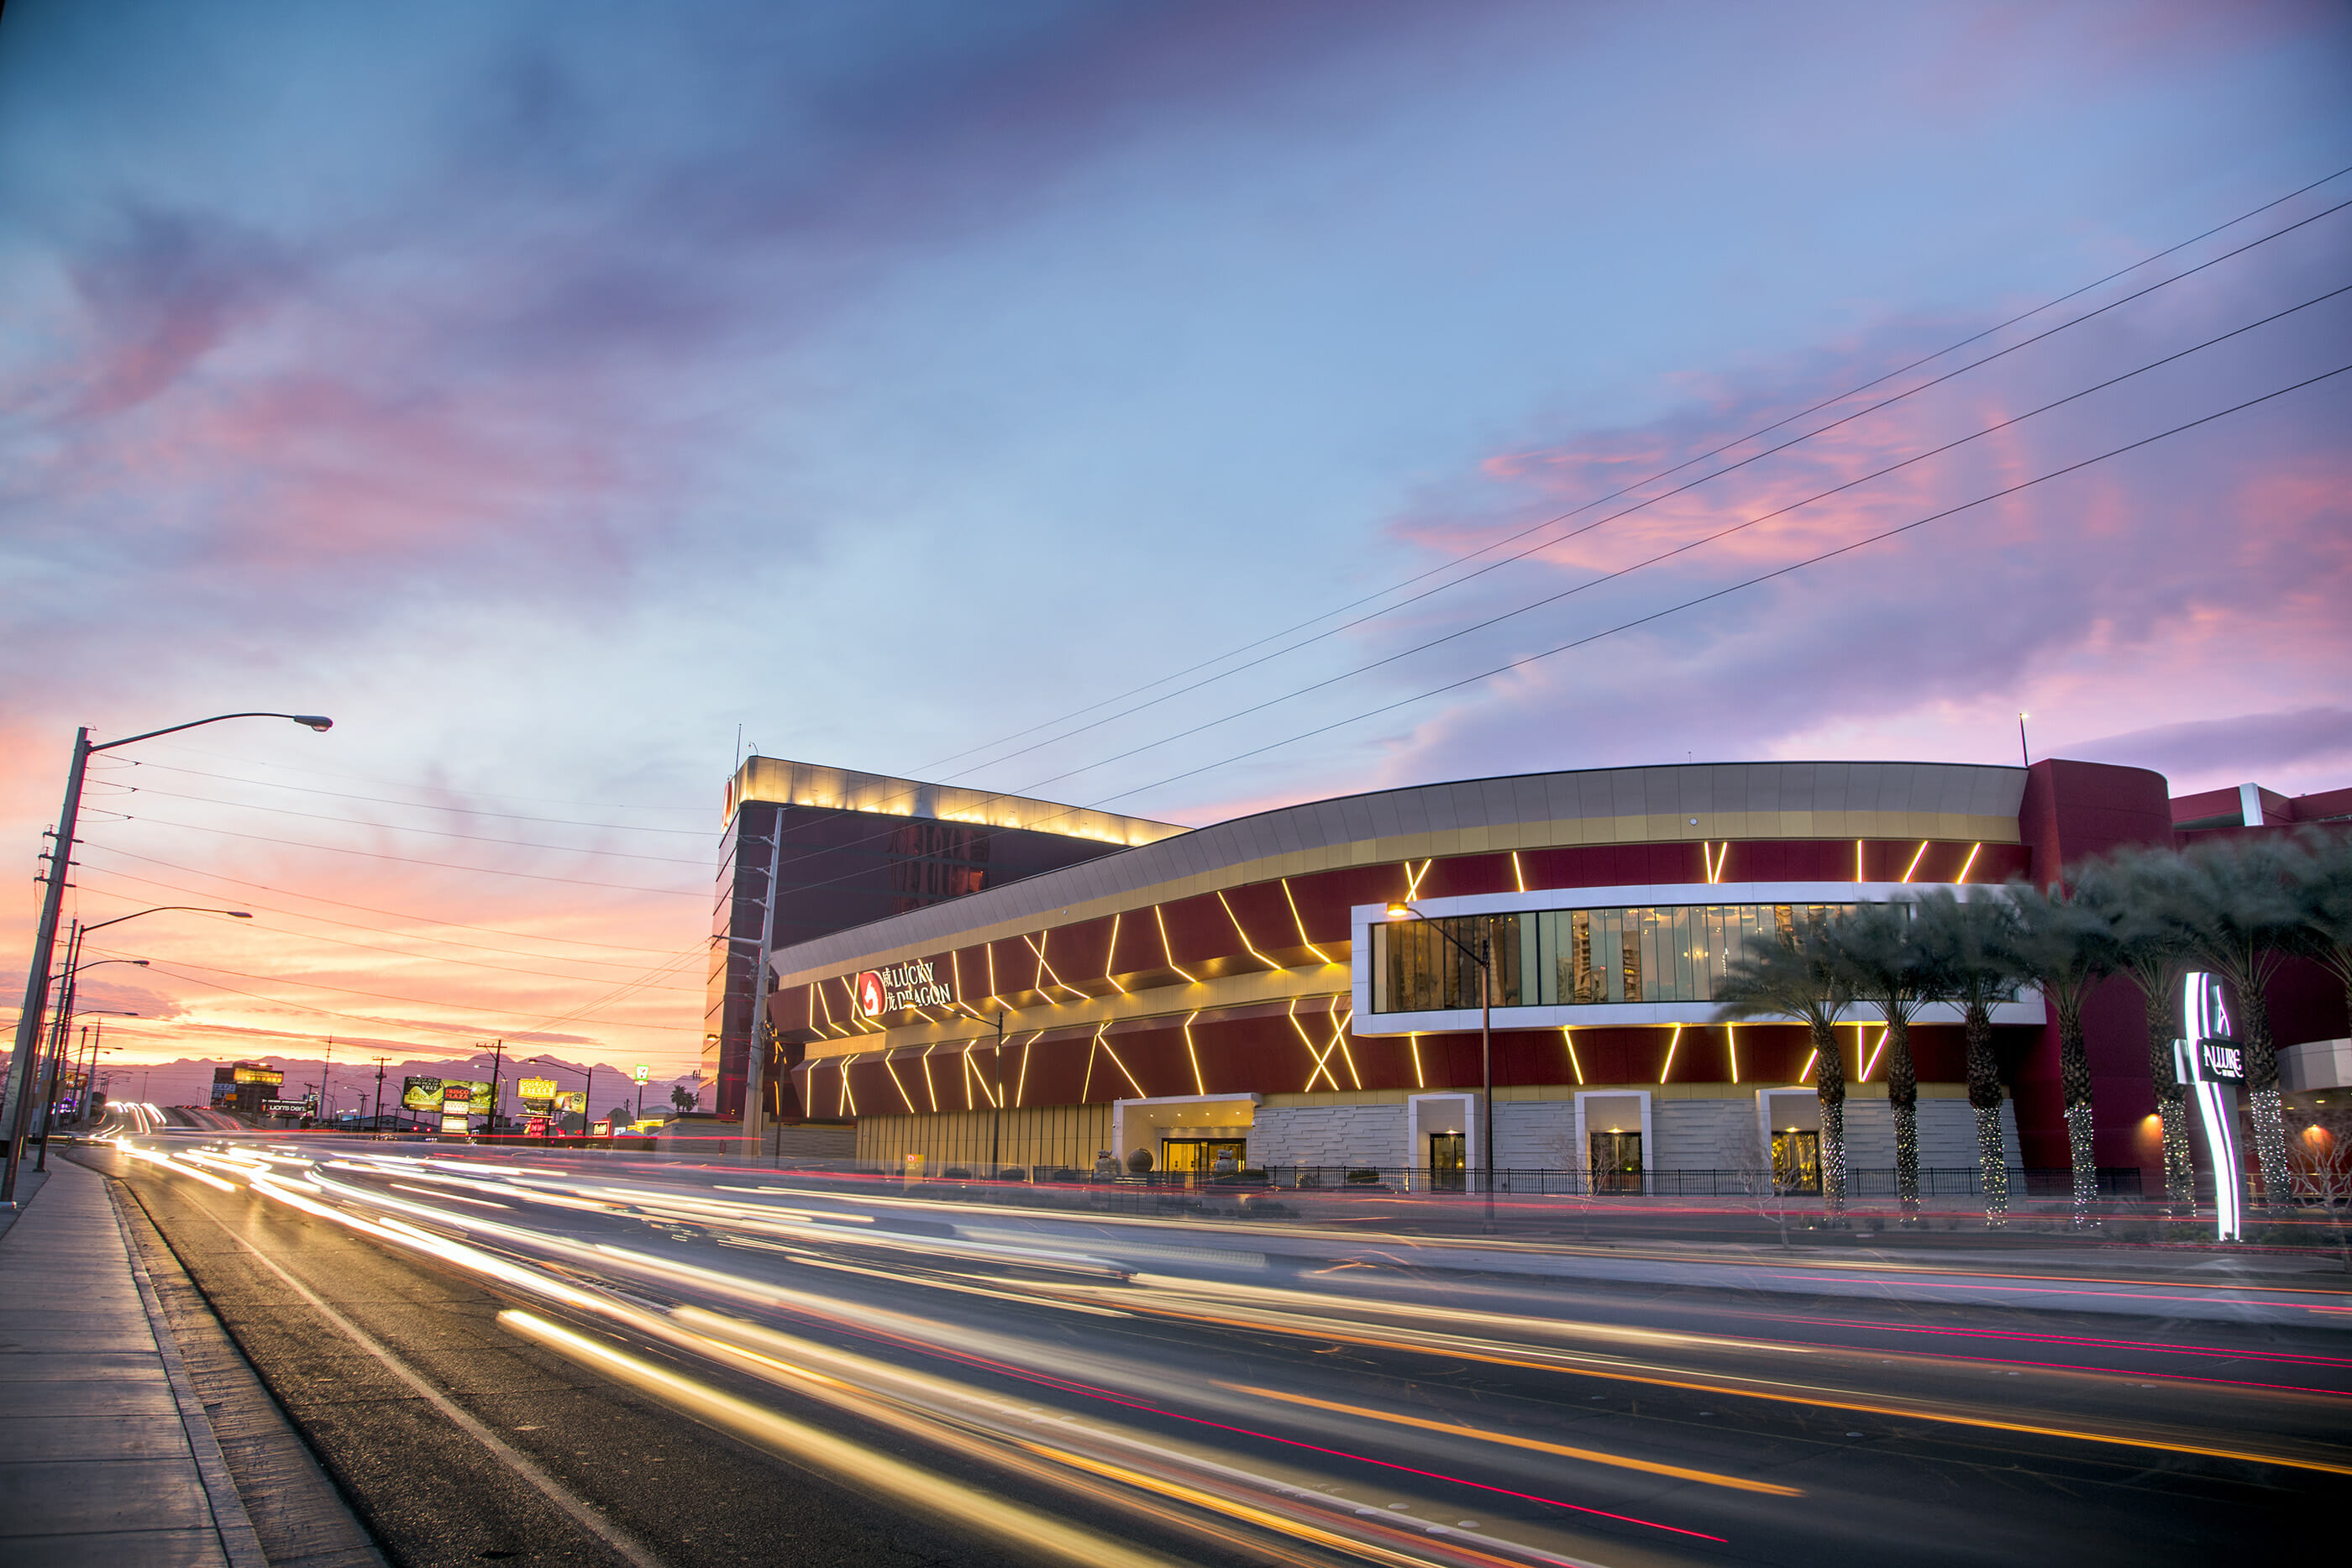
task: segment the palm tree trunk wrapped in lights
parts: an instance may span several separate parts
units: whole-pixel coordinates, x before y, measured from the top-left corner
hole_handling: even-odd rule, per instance
[[[1975,1120],[1987,1227],[1999,1229],[2006,1224],[2009,1204],[2005,1138],[2000,1121],[2002,1089],[1992,1043],[1991,1004],[2009,998],[2019,979],[2011,943],[2016,916],[2007,898],[1992,889],[1979,889],[1965,900],[1948,889],[1935,889],[1923,895],[1915,905],[1915,938],[1922,953],[1922,991],[1962,1008],[1967,1051],[1968,1092]]]
[[[1991,1027],[1986,1009],[1970,1005],[1965,1013],[1966,1061],[1969,1097],[1973,1112],[1979,1162],[1979,1180],[1989,1228],[2005,1228],[2009,1208],[2005,1139],[1999,1115],[2002,1096],[1991,1040]]]
[[[1916,1224],[1920,1211],[1916,1067],[1911,1054],[1908,1027],[1928,998],[1923,988],[1931,977],[1927,955],[1916,937],[1911,904],[1862,904],[1829,922],[1826,932],[1856,998],[1877,1007],[1887,1025],[1883,1049],[1889,1066],[1885,1082],[1895,1127],[1898,1201],[1904,1225]]]
[[[1729,961],[1717,991],[1718,1022],[1769,1018],[1805,1023],[1814,1052],[1814,1075],[1821,1118],[1821,1164],[1825,1220],[1833,1225],[1843,1222],[1846,1197],[1843,1113],[1845,1085],[1843,1056],[1834,1033],[1837,1019],[1853,1002],[1853,993],[1843,967],[1821,924],[1809,921],[1766,942],[1753,942]]]
[[[2067,1127],[2073,1192],[2071,1227],[2079,1230],[2097,1224],[2097,1186],[2094,1143],[2093,1088],[2083,1021],[2084,1008],[2093,986],[2118,966],[2118,944],[2104,910],[2080,903],[2059,884],[2047,891],[2015,881],[2005,889],[2013,915],[2005,939],[2018,972],[2041,988],[2057,1024],[2063,1114]]]
[[[2197,842],[2179,855],[2181,872],[2173,883],[2174,901],[2164,910],[2191,958],[2223,981],[2229,998],[2234,1036],[2243,1051],[2249,1121],[2266,1207],[2286,1204],[2291,1191],[2276,1052],[2267,1002],[2267,985],[2284,958],[2310,941],[2298,891],[2303,857],[2289,847],[2258,839]]]
[[[2132,850],[2088,863],[2076,870],[2074,883],[2076,904],[2105,918],[2115,947],[2116,973],[2131,983],[2141,1000],[2146,1021],[2147,1062],[2159,1124],[2167,1207],[2175,1217],[2192,1216],[2195,1208],[2194,1171],[2189,1145],[2188,1094],[2176,1074],[2173,1045],[2181,1033],[2179,1001],[2186,951],[2179,929],[2162,915],[2179,897],[2171,884],[2182,869],[2178,854]]]

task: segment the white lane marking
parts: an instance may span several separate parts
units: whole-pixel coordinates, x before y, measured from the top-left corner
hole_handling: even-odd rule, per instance
[[[441,1393],[277,1263],[212,1215],[200,1209],[228,1239],[251,1254],[314,1310],[422,1397],[437,1412],[485,1448],[578,1524],[638,1568],[666,1568],[661,1560],[586,1503]]]

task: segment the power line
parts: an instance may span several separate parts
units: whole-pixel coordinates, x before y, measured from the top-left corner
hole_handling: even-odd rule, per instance
[[[668,890],[462,864],[306,842],[147,816],[137,820],[143,822],[296,848],[457,871],[475,874],[503,876],[665,896],[702,898],[709,896],[702,890]]]
[[[215,753],[180,742],[160,741],[151,743],[154,747],[173,752],[314,777],[320,777],[393,787],[404,787],[406,781],[260,760],[247,755]],[[674,814],[704,811],[706,807],[656,805],[633,802],[611,802],[551,800],[539,796],[476,790],[460,791],[451,788],[447,792],[469,794],[482,799],[531,801],[541,805],[576,806],[585,809],[661,811]]]
[[[706,868],[709,862],[641,853],[549,844],[443,830],[373,822],[357,818],[301,811],[276,806],[134,786],[123,787],[131,793],[147,793],[155,796],[269,813],[273,815],[329,822],[391,832],[420,834],[561,853],[628,859]]]
[[[1946,509],[1554,647],[1317,728],[1300,732],[1214,762],[1104,798],[1095,807],[1242,760],[1501,674],[1768,581],[2094,465],[2106,460],[2351,371],[2350,363]]]
[[[2044,304],[2044,305],[2037,307],[2034,309],[2021,313],[2019,315],[2001,324],[1984,330],[1937,352],[1913,361],[1911,364],[1893,371],[1874,380],[1873,382],[1864,383],[1864,385],[1856,390],[1814,404],[1810,409],[1797,413],[1779,422],[1774,424],[1769,425],[1762,428],[1762,430],[1752,434],[1761,435],[1805,416],[1806,414],[1832,405],[1845,397],[1854,395],[1854,392],[1868,390],[1870,387],[1874,387],[1953,350],[1976,341],[1981,340],[1985,337],[1990,336],[1992,334],[2041,312],[2042,310],[2045,310],[2067,300],[2081,295],[2162,257],[2244,221],[2246,219],[2341,177],[2346,173],[2352,173],[2351,166],[2254,209],[2238,218],[2231,220],[2166,249],[2106,277]],[[2273,240],[2329,214],[2343,210],[2347,205],[2352,205],[2352,203],[2340,203],[2323,211],[2305,217],[2149,287],[2135,292],[2134,294],[2110,303],[2084,315],[2038,334],[2035,337],[2011,348],[2000,351],[2001,355],[2012,351],[2014,349],[2029,346],[2032,342],[2038,342],[2056,332],[2143,297],[2172,283],[2176,282],[2231,258]],[[1607,501],[1630,493],[1632,490],[1639,488],[1641,485],[1652,482],[1652,480],[1679,472],[1683,468],[1689,466],[1693,463],[1705,460],[1707,457],[1718,455],[1737,445],[1742,441],[1753,438],[1753,435],[1741,437],[1714,448],[1712,451],[1701,455],[1662,471],[1660,473],[1643,480],[1639,481],[1622,487],[1607,495],[1591,501],[1561,515],[1533,526],[1481,548],[1478,551],[1474,551],[1455,559],[1455,561],[1441,565],[1440,567],[1431,569],[1431,571],[1419,574],[1417,577],[1406,580],[1396,587],[1409,586],[1412,582],[1433,574],[1436,571],[1446,570],[1447,565],[1459,564],[1462,560],[1475,559],[1475,556],[1528,536],[1530,534],[1542,531],[1555,524],[1591,508],[1593,506],[1604,505]],[[1064,779],[1106,765],[1110,762],[1213,726],[1216,723],[1225,722],[1226,719],[1242,716],[1244,714],[1257,711],[1259,708],[1269,706],[1268,704],[1258,704],[1217,720],[1212,720],[1207,724],[1196,727],[1193,729],[1178,732],[1176,736],[1165,737],[1162,739],[1131,749],[1129,751],[1117,754],[1117,756],[1069,770],[1025,786],[1019,787],[1017,789],[984,791],[990,800],[1002,800],[1006,798],[1028,798],[1028,792]],[[1612,517],[1601,519],[1593,524],[1561,537],[1564,538],[1572,538],[1589,531],[1592,528],[1604,525],[1605,523],[1641,508],[1642,507],[1665,497],[1651,497],[1649,501],[1642,502],[1633,507],[1623,509],[1624,511],[1621,511],[1620,513],[1614,514]],[[860,842],[872,842],[887,836],[887,832],[866,835],[863,840],[854,841],[850,844],[826,846],[824,850],[815,851],[807,855],[796,855],[792,858],[796,861],[808,858],[813,858],[814,856],[843,848],[850,848]],[[1773,450],[1778,451],[1804,439],[1810,439],[1811,436],[1836,427],[1836,425],[1859,416],[1865,413],[1873,412],[1871,409],[1859,412],[1858,413],[1812,431],[1806,436],[1797,437],[1791,442],[1784,443],[1783,445]],[[1720,476],[1722,474],[1732,472],[1737,467],[1743,465],[1736,464],[1706,476],[1704,478],[1692,482],[1694,484],[1705,483],[1706,479],[1711,479],[1713,477]],[[1163,685],[1167,680],[1181,678],[1181,675],[1191,671],[1180,672],[1177,675],[1164,677],[1160,682],[1148,683],[1145,686],[1134,688],[1136,692],[1150,690],[1153,685]],[[1315,624],[1318,621],[1328,619],[1328,615],[1315,617],[1310,620],[1300,623],[1297,626],[1293,627],[1292,631]],[[2083,392],[2075,394],[2076,396],[2086,395],[2088,392],[2100,390],[2102,387],[2112,384],[2112,381],[2084,390]],[[1236,652],[1244,652],[1255,646],[1261,646],[1265,642],[1273,638],[1260,639],[1258,642],[1244,645],[1243,649],[1236,650]],[[1962,374],[1967,369],[1974,368],[1973,366],[1962,367],[1961,370],[1948,373],[1946,376],[1937,378],[1937,381],[1949,380],[1951,375]],[[1216,658],[1191,667],[1196,671],[1219,662]],[[1371,601],[1381,597],[1381,594],[1374,594],[1355,601],[1357,604],[1370,602]],[[1077,810],[1092,810],[1099,807],[1086,807],[1086,808],[1066,808],[1060,814],[1067,815]],[[1469,576],[1465,576],[1464,578],[1455,580],[1467,581],[1471,580],[1471,576],[1483,575],[1483,571],[1494,570],[1494,567],[1482,569],[1480,573],[1470,574]],[[1302,691],[1316,689],[1318,686],[1331,684],[1331,681],[1327,680],[1301,689]],[[2166,361],[2159,361],[2139,368],[2140,372]],[[1349,678],[1350,674],[1361,673],[1360,670],[1348,673],[1332,678],[1334,680]],[[1077,715],[1091,711],[1093,707],[1104,706],[1103,704],[1093,705],[1089,707],[1076,710]],[[2258,322],[2249,324],[2247,327],[2236,330],[2242,331],[2250,329],[2254,326],[2260,326],[2265,323],[2258,320]],[[1379,661],[1375,665],[1363,666],[1364,669],[1378,667],[1378,664],[1393,662],[1393,659]],[[1888,402],[1899,401],[1899,397],[1885,400],[1878,407],[1884,407]],[[1032,727],[1031,730],[1018,732],[1018,734],[1032,734],[1035,728],[1043,727]],[[2215,340],[2197,346],[2200,348],[2210,346],[2210,341],[2219,341],[2220,339]],[[1328,613],[1338,614],[1353,606],[1342,607],[1342,611],[1336,611]],[[1534,553],[1532,549],[1512,559],[1523,559],[1525,554]],[[1055,819],[1050,815],[1041,820],[1041,821],[1049,821]],[[1118,800],[1124,796],[1107,797],[1106,800]],[[909,798],[906,792],[901,792],[900,799]],[[1547,540],[1546,545],[1559,542],[1559,540]],[[1383,590],[1382,593],[1394,591],[1394,589]],[[1988,360],[1992,358],[1999,358],[2000,354],[1988,356]],[[1305,643],[1300,643],[1292,647],[1305,646]],[[826,883],[814,883],[814,884],[808,884],[814,886],[826,885]],[[969,755],[969,751],[957,754],[957,756]],[[2234,333],[2221,335],[2224,338],[2235,335]],[[1465,628],[1465,631],[1476,630],[1476,627]],[[1220,659],[1233,656],[1229,654],[1220,656]],[[1758,456],[1769,455],[1769,453],[1757,455]],[[1507,564],[1507,562],[1496,562],[1496,565],[1499,566],[1503,564]],[[2179,355],[2168,356],[2167,359],[2177,358]],[[2318,301],[2306,301],[2305,306]],[[1407,650],[1407,654],[1419,649]],[[1070,731],[1069,734],[1081,733],[1081,731]],[[1912,389],[1915,392],[1925,388]],[[832,881],[845,880],[841,878],[830,879]],[[2264,320],[2274,319],[2275,318],[2265,318]],[[2181,351],[2193,352],[2194,349]],[[1068,736],[1060,737],[1056,738],[1068,738]],[[1287,633],[1276,633],[1277,637]],[[2032,417],[2032,415],[2022,415],[2018,417]],[[1932,455],[1933,454],[1921,455],[1922,456]],[[1690,486],[1682,486],[1683,489],[1687,489]],[[1910,393],[1900,394],[1901,396],[1908,396]],[[1987,434],[1987,432],[1979,432],[1978,434]],[[2047,409],[2034,411],[2036,413]],[[1127,791],[1122,793],[1134,793],[1136,791]],[[2124,376],[2114,380],[2126,379]],[[1537,549],[1545,548],[1545,546],[1535,547]],[[1833,492],[1824,492],[1824,495],[1833,493]],[[1110,701],[1115,701],[1119,699],[1106,699]],[[1743,463],[1747,461],[1752,461],[1753,459],[1743,460]],[[1433,644],[1423,644],[1423,646],[1429,646]],[[1933,385],[1934,382],[1925,384]],[[1281,650],[1287,653],[1290,649]],[[1987,362],[1983,361],[1978,361],[1978,363]],[[1452,586],[1453,584],[1446,584],[1442,586]],[[1431,591],[1439,591],[1440,590],[1432,590]],[[1022,752],[1009,755],[1020,755]],[[1279,698],[1273,701],[1286,700]],[[1367,617],[1366,620],[1372,619],[1373,617]],[[1405,655],[1396,655],[1395,657],[1406,656]],[[2305,307],[2296,307],[2295,308],[2301,308]],[[1549,601],[1544,601],[1539,602],[1549,602]],[[1335,630],[1344,630],[1345,628],[1339,628]],[[1268,657],[1278,656],[1276,655],[1268,655]],[[1463,633],[1454,633],[1453,635],[1458,635]],[[1034,747],[1025,749],[1034,749]],[[1536,606],[1529,606],[1528,608],[1534,608]],[[1206,682],[1201,683],[1202,685],[1206,685]],[[1060,720],[1051,722],[1059,723]],[[998,758],[1001,761],[1006,758]],[[2139,373],[2139,371],[2127,373]],[[1145,788],[1150,788],[1154,786],[1147,786]],[[1091,728],[1093,726],[1085,727]],[[1445,639],[1439,639],[1439,641],[1444,641]],[[1149,704],[1139,706],[1150,706]],[[1012,738],[1017,738],[1018,735]],[[2055,404],[2046,406],[2056,406]],[[2322,298],[2326,298],[2326,296],[2323,296]],[[1901,466],[1901,465],[1897,465],[1896,466]]]
[[[242,901],[253,910],[286,915],[292,918],[383,935],[404,936],[412,940],[461,946],[473,951],[486,951],[541,961],[553,961],[607,967],[629,967],[622,961],[541,954],[468,942],[412,931],[394,931],[380,926],[335,920],[331,917],[274,906],[265,903],[247,899]],[[139,876],[109,867],[108,876],[149,887],[201,897],[225,896],[204,890]],[[102,886],[90,886],[86,891],[127,902],[137,902],[130,896]],[[333,941],[316,933],[289,929],[286,935]],[[434,961],[466,962],[440,955],[415,955]],[[605,983],[613,977],[569,977],[551,976]],[[648,954],[665,951],[660,949],[619,949]]]
[[[140,758],[123,758],[132,766],[152,768],[168,772],[322,797],[394,805],[415,810],[456,812],[470,816],[603,829],[618,831],[717,839],[719,831],[702,829],[675,829],[481,810],[474,807],[408,800],[317,789],[238,776],[180,768]],[[686,810],[689,808],[648,808],[645,810]],[[184,797],[191,799],[212,799],[208,797]]]
[[[926,770],[984,749],[1073,719],[1111,703],[1118,702],[1203,669],[1277,639],[1368,603],[1511,542],[1619,497],[1740,445],[1864,392],[2024,321],[2207,239],[2352,172],[2352,166],[2347,166],[2296,190],[2293,191],[2107,275],[1917,359],[1851,389],[1821,401],[1780,419],[1717,446],[1588,502],[1579,507],[1488,543],[1478,549],[1463,553],[1381,590],[1264,637],[1142,685],[1021,731],[995,742],[987,742],[921,765]]]
[[[2277,320],[2352,289],[2352,286],[2346,286],[2159,358],[2027,412],[2014,415],[1939,446],[1907,457],[1886,466],[1660,554],[1522,606],[1424,642],[1414,646],[1308,685],[1108,757],[1019,787],[1017,793],[1022,796],[1077,775],[1192,736],[1297,697],[1354,677],[1519,615],[1546,606],[1600,585],[1623,578],[1633,572],[1834,495],[1871,482],[2050,411]],[[1154,783],[1109,796],[1089,807],[1064,809],[1065,816],[1074,810],[1100,809],[1104,804],[1159,785]],[[793,862],[815,857],[845,846],[831,845],[807,854],[790,857]],[[1587,528],[1597,527],[1614,518],[1603,518]],[[821,887],[828,883],[803,884]],[[1188,773],[1174,776],[1178,779],[1192,776]],[[1050,814],[1039,821],[1055,820]]]
[[[443,955],[423,954],[327,936],[320,933],[293,930],[276,930],[273,935],[290,940],[317,942],[401,957],[428,964],[456,964],[494,972],[587,986],[607,986],[614,983],[613,977],[577,976],[518,968]],[[702,987],[665,987],[657,988],[699,993]]]
[[[206,973],[226,975],[268,983],[295,986],[333,993],[477,1013],[490,1013],[517,1018],[535,1019],[545,1016],[532,1010],[497,1008],[467,1003],[454,1003],[428,998],[334,986],[285,977],[247,972],[219,966],[209,966],[185,959],[174,959],[170,962]],[[593,1019],[570,1014],[570,1020],[595,1023],[608,1027],[673,1030],[676,1025],[638,1023],[627,1020]],[[173,973],[174,977],[199,986],[212,983],[161,968],[151,960],[151,972]],[[110,956],[107,949],[93,949]]]
[[[1552,548],[1569,539],[1580,537],[1627,517],[1649,508],[1757,463],[1814,439],[1822,435],[1890,407],[1999,360],[2041,342],[2052,336],[2069,329],[2084,322],[2142,298],[2157,291],[2284,235],[2322,218],[2352,206],[2352,201],[2347,201],[2311,215],[2221,255],[2146,287],[2098,307],[2067,321],[2060,323],[2034,335],[2002,348],[1976,360],[1860,409],[1774,445],[1767,447],[1679,485],[1643,498],[1627,507],[1558,536],[1539,539],[1527,548],[1490,562],[1474,570],[1432,587],[1396,602],[1367,614],[1328,628],[1256,658],[1206,677],[1202,680],[1157,695],[1146,701],[1102,716],[1085,724],[992,758],[986,762],[974,764],[971,768],[960,770],[960,773],[967,773],[980,768],[996,767],[1013,758],[1057,744],[1135,714],[1207,686],[1318,643],[1359,627],[1388,617],[1411,605],[1478,580],[1486,575],[1504,569],[1542,550]],[[1652,479],[1638,481],[1584,504],[1568,512],[1558,515],[1506,538],[1485,546],[1472,556],[1459,557],[1446,565],[1457,565],[1466,559],[1533,535],[1542,533],[1559,524],[1589,510],[1627,495],[1663,476],[1654,476]],[[1714,455],[1739,443],[1734,442],[1699,458],[1694,458],[1666,473],[1670,474],[1688,465],[1690,462],[1701,461],[1706,456]],[[1048,783],[1070,774],[1055,775]],[[2333,298],[2332,293],[2319,298]],[[2308,304],[2318,302],[2315,300],[2305,302]],[[1382,592],[1395,591],[1392,588]],[[2277,318],[2264,318],[2265,321]],[[2225,338],[2235,334],[2223,334]],[[2217,342],[2222,339],[2216,339],[2211,340]],[[1753,439],[1744,436],[1741,440]],[[2252,325],[2264,324],[2259,321]],[[1790,421],[1782,421],[1784,426]],[[1098,763],[1088,766],[1102,766]],[[953,778],[961,775],[949,775]],[[2205,347],[2210,343],[2198,346]],[[2166,361],[2155,361],[2159,364]],[[1082,768],[1076,771],[1086,771]],[[2238,329],[2246,330],[2251,328]]]
[[[1937,456],[2348,292],[2352,285],[2346,285],[2069,394],[1706,536],[1702,538],[1382,657],[1127,750],[1040,780],[1026,788],[1041,788],[1150,750],[1387,665],[1620,579],[1643,569]],[[1588,530],[1629,514],[1634,507],[1588,525]]]
[[[96,851],[236,886],[417,923],[535,941],[643,954],[663,953],[667,949],[656,949],[555,936],[546,936],[493,927],[487,927],[378,908],[277,887],[185,866],[108,845],[90,842],[82,852]]]

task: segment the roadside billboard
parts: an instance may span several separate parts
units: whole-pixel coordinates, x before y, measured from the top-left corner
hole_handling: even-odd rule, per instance
[[[446,1080],[438,1078],[410,1077],[404,1080],[401,1106],[414,1112],[439,1113],[446,1101],[456,1100],[469,1103],[478,1100],[487,1105],[491,1087],[487,1082]]]

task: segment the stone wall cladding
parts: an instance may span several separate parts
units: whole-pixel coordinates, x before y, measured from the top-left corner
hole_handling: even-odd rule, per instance
[[[1388,1168],[1401,1164],[1406,1132],[1406,1106],[1400,1103],[1360,1105],[1261,1106],[1256,1112],[1248,1137],[1248,1155],[1252,1166],[1364,1166]]]

